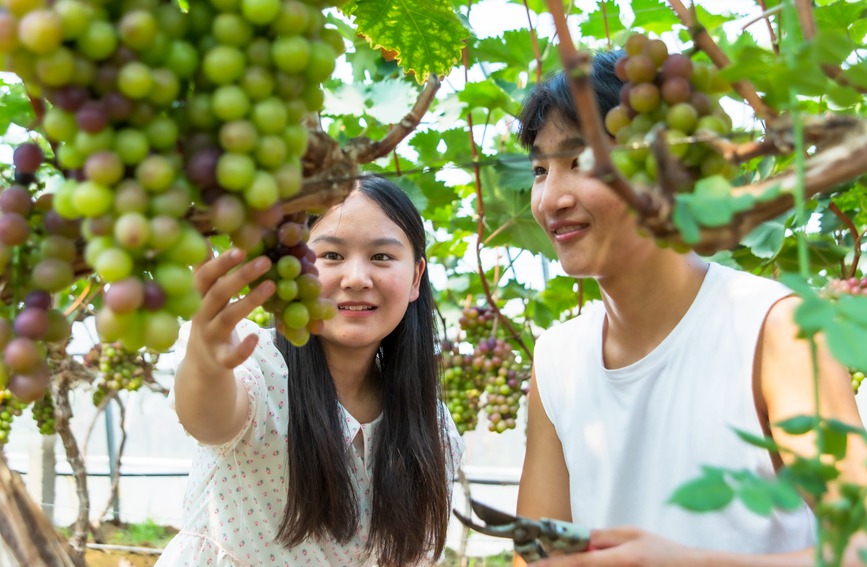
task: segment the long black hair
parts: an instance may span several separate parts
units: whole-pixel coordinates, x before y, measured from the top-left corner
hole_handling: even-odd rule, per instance
[[[409,304],[406,313],[396,328],[382,340],[376,358],[380,376],[378,384],[383,417],[374,451],[372,513],[367,549],[381,565],[408,565],[424,560],[430,552],[436,558],[444,547],[450,509],[446,451],[449,446],[440,419],[440,375],[434,349],[436,333],[433,296],[426,268],[421,275],[418,298]],[[278,332],[277,345],[288,366],[288,499],[277,539],[287,547],[296,546],[308,538],[329,538],[346,543],[358,529],[359,513],[349,471],[336,389],[320,341],[314,334],[304,347],[294,347]],[[412,246],[416,262],[425,259],[426,237],[423,222],[417,209],[401,189],[384,178],[363,177],[356,189],[375,202],[406,235]]]
[[[578,129],[580,123],[566,74],[561,70],[535,87],[526,98],[519,118],[520,126],[518,133],[520,143],[527,149],[532,147],[539,132],[550,119],[555,118],[562,121],[560,126]],[[591,85],[597,99],[601,116],[604,117],[610,109],[619,104],[619,95],[623,82],[615,75],[614,70],[617,60],[626,53],[621,50],[596,52],[593,57],[591,69]]]

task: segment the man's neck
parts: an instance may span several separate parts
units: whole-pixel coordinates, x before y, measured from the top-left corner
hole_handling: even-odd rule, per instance
[[[658,346],[677,325],[689,309],[698,293],[708,268],[707,264],[694,254],[683,255],[667,250],[659,250],[635,262],[618,275],[599,280],[606,311],[606,318],[603,337],[603,355],[606,368],[620,368],[640,360]]]

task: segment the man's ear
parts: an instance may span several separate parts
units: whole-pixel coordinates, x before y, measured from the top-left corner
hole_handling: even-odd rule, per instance
[[[411,302],[416,300],[419,296],[419,289],[421,278],[426,268],[426,262],[424,258],[415,263],[415,273],[412,287],[410,291],[410,295],[409,300]]]

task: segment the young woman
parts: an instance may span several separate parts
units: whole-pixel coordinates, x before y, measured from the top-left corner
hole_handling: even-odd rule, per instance
[[[462,451],[462,442],[438,396],[440,379],[434,351],[435,335],[432,293],[426,269],[424,228],[418,211],[398,187],[379,177],[363,179],[345,202],[327,211],[312,224],[309,245],[315,252],[324,295],[338,303],[338,314],[301,349],[245,320],[245,316],[274,293],[274,282],[264,281],[239,301],[229,301],[272,265],[264,256],[237,269],[244,255],[234,249],[202,265],[195,278],[203,297],[202,307],[182,334],[181,355],[174,391],[176,411],[184,428],[199,441],[186,495],[184,527],[160,558],[159,566],[202,565],[408,565],[429,563],[443,551],[450,510],[450,481]]]

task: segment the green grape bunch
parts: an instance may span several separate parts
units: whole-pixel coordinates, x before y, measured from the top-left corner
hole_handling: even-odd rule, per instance
[[[851,382],[854,393],[857,394],[859,390],[860,386],[864,379],[865,375],[864,371],[850,371],[851,377]]]
[[[15,417],[20,415],[27,404],[19,399],[8,389],[2,389],[0,392],[0,448],[7,443],[11,429],[12,422]]]
[[[41,399],[34,402],[31,409],[33,418],[41,435],[50,435],[56,433],[55,424],[55,406],[50,392],[46,391],[45,395]]]
[[[93,397],[94,406],[100,406],[107,396],[115,395],[119,391],[124,390],[132,392],[140,389],[143,384],[153,381],[153,369],[154,361],[147,359],[144,352],[129,352],[122,343],[98,343],[91,348],[84,358],[83,365],[98,372],[98,377]]]
[[[55,151],[54,161],[66,180],[55,190],[51,205],[60,218],[79,223],[86,243],[82,258],[105,285],[103,306],[97,314],[97,329],[103,342],[119,341],[129,350],[166,351],[177,339],[180,320],[193,316],[201,302],[190,268],[206,259],[209,245],[203,234],[225,234],[251,258],[263,254],[274,255],[274,227],[282,223],[282,203],[300,194],[308,134],[302,120],[321,109],[324,97],[320,84],[330,76],[345,45],[341,33],[327,25],[323,11],[335,3],[292,0],[191,0],[188,12],[171,0],[134,0],[112,4],[95,0],[3,0],[0,12],[0,68],[17,73],[31,97],[48,102],[40,127]],[[311,290],[321,290],[315,272],[303,265],[298,275],[291,260],[284,263],[278,282],[297,279],[299,300],[275,302],[274,311],[297,345],[305,341],[332,311],[325,303],[314,303]],[[68,265],[53,260],[55,292],[71,284]],[[212,226],[194,224],[189,215],[194,206]],[[25,228],[17,217],[3,221],[20,234]],[[293,255],[302,261],[307,252],[298,248]]]
[[[446,341],[442,346],[440,360],[442,365],[444,389],[444,400],[460,434],[475,430],[478,424],[478,419],[481,406],[481,396],[483,385],[479,382],[480,374],[472,369],[472,356],[460,354],[457,344]]]
[[[707,143],[689,141],[689,137],[714,138],[727,135],[732,130],[732,121],[720,105],[718,94],[728,90],[729,86],[711,65],[693,61],[685,54],[671,53],[663,41],[638,34],[629,37],[625,45],[626,54],[615,65],[615,74],[625,82],[620,92],[620,103],[605,115],[605,127],[615,138],[621,148],[612,152],[612,161],[622,174],[637,185],[652,186],[657,180],[657,161],[650,147],[655,138],[664,135],[669,154],[679,162],[686,174],[675,189],[680,192],[691,191],[697,179],[719,175],[731,179],[737,169]]]

